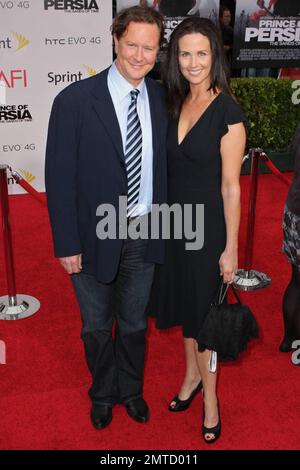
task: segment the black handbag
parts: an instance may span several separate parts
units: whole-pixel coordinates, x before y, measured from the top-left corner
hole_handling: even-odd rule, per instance
[[[234,304],[227,303],[226,296],[229,284],[224,285],[223,280],[216,296],[213,301],[197,338],[199,352],[206,349],[217,352],[218,361],[232,361],[237,359],[240,352],[246,350],[248,342],[253,338],[257,338],[259,334],[259,329],[256,320],[248,306],[242,304],[234,287],[230,285],[237,302]]]

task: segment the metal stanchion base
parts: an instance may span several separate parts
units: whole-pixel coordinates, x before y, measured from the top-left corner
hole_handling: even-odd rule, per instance
[[[40,302],[34,297],[22,294],[19,294],[15,296],[17,301],[12,305],[9,297],[7,296],[0,297],[0,320],[14,320],[23,319],[28,317],[32,315],[38,311],[40,307]]]
[[[237,271],[233,284],[235,288],[245,291],[250,291],[264,288],[270,285],[272,281],[266,274],[253,270],[248,271],[241,269]]]

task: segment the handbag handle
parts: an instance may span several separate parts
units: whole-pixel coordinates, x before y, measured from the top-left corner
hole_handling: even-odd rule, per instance
[[[223,302],[226,296],[228,289],[229,285],[224,283],[223,282],[223,278],[222,280],[219,292],[218,304],[221,305]]]
[[[241,302],[236,290],[236,288],[231,284],[230,283],[231,289],[238,303],[241,304]]]
[[[230,286],[236,300],[237,300],[238,304],[241,304],[241,302],[236,290],[232,284],[225,284],[222,278],[222,281],[219,290],[219,294],[218,303],[220,306],[223,302],[227,293],[229,286]]]

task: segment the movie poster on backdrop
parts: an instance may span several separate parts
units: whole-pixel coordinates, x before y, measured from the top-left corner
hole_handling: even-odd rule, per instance
[[[64,88],[79,80],[90,77],[110,65],[112,60],[112,40],[110,29],[112,18],[112,2],[105,0],[10,0],[0,2],[0,163],[7,163],[38,191],[44,191],[44,162],[48,123],[51,108],[54,97]],[[23,193],[24,191],[8,173],[9,194]]]
[[[258,68],[271,67],[300,67],[300,0],[237,0],[234,33],[233,67],[254,67]]]
[[[159,63],[163,60],[170,35],[177,25],[184,19],[190,15],[194,15],[208,18],[216,23],[218,22],[219,6],[219,0],[140,0],[117,0],[117,11],[120,11],[121,9],[136,5],[147,6],[153,7],[162,13],[165,17],[165,32],[164,39],[158,58]]]

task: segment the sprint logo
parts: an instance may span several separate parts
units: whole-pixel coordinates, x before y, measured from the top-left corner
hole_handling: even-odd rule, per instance
[[[89,77],[90,75],[90,77],[96,75],[97,73],[95,69],[86,65],[84,65],[84,66],[87,71]]]
[[[80,70],[77,72],[72,72],[68,71],[63,73],[56,73],[52,71],[48,73],[48,83],[54,84],[55,86],[59,85],[66,83],[71,83],[82,80],[84,77],[84,73]],[[82,65],[85,69],[88,76],[89,77],[91,77],[97,74],[97,71],[93,68],[87,65]]]
[[[33,182],[36,178],[36,176],[35,176],[31,173],[30,172],[23,169],[20,169],[20,171],[26,181],[29,183]]]
[[[6,36],[0,36],[0,50],[11,50],[15,52],[16,52],[22,49],[30,43],[30,41],[23,35],[17,32],[12,32],[11,36],[4,37]]]
[[[15,32],[13,32],[13,36],[14,35],[16,39],[18,44],[17,47],[16,52],[28,45],[30,42],[26,37],[19,33]]]

